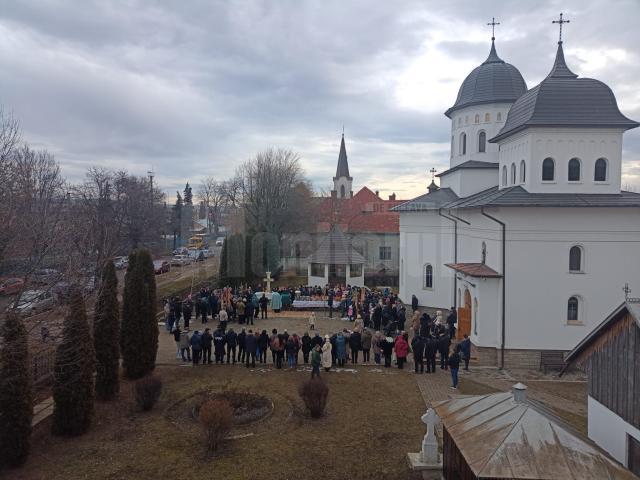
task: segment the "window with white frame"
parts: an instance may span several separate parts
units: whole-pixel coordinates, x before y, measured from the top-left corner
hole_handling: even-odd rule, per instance
[[[580,306],[580,302],[579,297],[575,296],[571,296],[568,300],[567,305],[567,321],[572,322],[579,322]]]
[[[520,183],[523,184],[526,182],[526,164],[525,160],[521,160],[520,165]]]
[[[583,272],[583,250],[581,246],[575,245],[570,248],[569,255],[569,272]]]
[[[484,131],[480,131],[478,135],[478,152],[483,154],[486,150],[486,134]]]
[[[542,181],[555,181],[555,163],[554,159],[550,158],[545,158],[542,165]]]
[[[581,179],[581,161],[577,158],[572,158],[568,164],[568,181],[573,182],[579,182]]]
[[[389,246],[380,246],[379,249],[379,259],[382,260],[391,260],[392,253],[391,252],[391,247]]]
[[[426,264],[424,270],[424,288],[431,289],[433,288],[433,268],[431,264]]]
[[[517,174],[516,167],[515,163],[512,163],[511,166],[511,184],[515,186]]]
[[[605,182],[607,179],[607,160],[604,158],[600,158],[596,160],[594,172],[594,181],[599,182]]]

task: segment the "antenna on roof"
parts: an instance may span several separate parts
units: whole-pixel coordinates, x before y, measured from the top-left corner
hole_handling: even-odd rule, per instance
[[[625,300],[626,302],[629,298],[629,294],[632,291],[629,286],[628,283],[625,283],[624,287],[622,289],[625,294]]]
[[[500,22],[496,22],[495,19],[495,17],[492,17],[492,22],[486,24],[492,27],[492,41],[496,40],[495,39],[495,27],[496,25],[500,25]]]
[[[556,20],[552,21],[552,24],[559,24],[559,42],[561,45],[562,41],[562,28],[563,24],[568,23],[570,23],[570,20],[565,20],[563,19],[563,15],[562,11],[559,15],[559,20]]]

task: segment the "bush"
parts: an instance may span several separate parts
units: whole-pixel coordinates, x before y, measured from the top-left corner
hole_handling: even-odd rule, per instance
[[[94,346],[96,354],[96,375],[95,384],[96,396],[102,400],[112,400],[119,391],[119,342],[120,332],[118,294],[118,285],[115,267],[113,261],[109,260],[105,265],[103,270],[101,286],[95,307],[94,330]]]
[[[304,382],[299,389],[299,394],[312,418],[320,418],[324,413],[326,407],[329,390],[328,386],[319,378],[314,378]]]
[[[95,353],[93,341],[87,318],[84,301],[80,290],[77,286],[72,288],[69,310],[64,322],[62,341],[56,350],[53,391],[54,407],[53,413],[52,430],[53,434],[72,436],[81,434],[87,431],[90,427],[94,411],[94,387]]]
[[[15,312],[9,312],[0,330],[2,341],[0,348],[0,465],[19,466],[26,461],[30,448],[33,396],[31,385],[27,332],[23,322]]]
[[[211,454],[217,451],[223,443],[225,437],[231,429],[233,420],[233,409],[228,401],[221,399],[214,399],[204,402],[201,406],[199,412],[199,417],[205,431],[208,453]]]
[[[158,400],[162,389],[162,382],[158,376],[150,375],[140,379],[135,382],[135,397],[136,403],[141,410],[146,411],[150,411]]]

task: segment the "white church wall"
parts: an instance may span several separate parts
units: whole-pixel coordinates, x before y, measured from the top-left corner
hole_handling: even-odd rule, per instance
[[[640,256],[638,252],[640,233],[630,225],[640,225],[640,209],[636,208],[504,208],[495,212],[495,216],[507,224],[507,250],[506,309],[507,325],[506,348],[570,350],[596,326],[617,305],[623,301],[622,287],[627,283],[640,286]],[[569,250],[576,244],[583,249],[583,272],[569,273]],[[579,299],[579,314],[577,322],[567,321],[567,302],[572,295]]]
[[[400,256],[402,260],[400,271],[399,293],[402,300],[409,302],[413,294],[417,295],[420,305],[441,308],[449,308],[453,299],[452,285],[453,281],[453,272],[443,264],[453,262],[453,223],[440,217],[436,211],[427,212],[403,212],[400,216]],[[429,263],[433,269],[433,288],[425,288],[425,267]]]
[[[451,135],[453,139],[451,153],[451,167],[469,160],[476,160],[490,162],[498,162],[498,148],[496,144],[492,144],[487,141],[497,134],[504,125],[511,103],[491,104],[470,106],[453,113],[451,121]],[[484,153],[478,151],[478,136],[481,130],[486,132],[486,149]],[[462,133],[467,135],[466,154],[461,153],[459,140]],[[487,113],[490,120],[485,121]],[[478,114],[478,123],[474,122]],[[500,121],[497,120],[500,113]]]
[[[511,175],[511,165],[515,163],[517,171],[516,185],[520,185],[521,160],[526,161],[526,179],[523,186],[528,191],[534,193],[620,193],[621,183],[622,129],[602,129],[592,128],[588,129],[566,128],[530,128],[500,142],[500,184],[503,188],[503,167],[507,166],[508,178],[507,187],[513,186]],[[568,163],[571,158],[579,158],[581,165],[581,177],[579,181],[568,181]],[[604,157],[607,161],[607,179],[602,182],[594,181],[595,161]],[[542,165],[545,158],[552,158],[555,163],[555,175],[552,181],[542,181]]]
[[[446,187],[450,188],[460,197],[466,197],[482,191],[497,185],[498,177],[498,169],[460,169],[444,176],[440,178],[440,187]]]
[[[640,430],[623,420],[622,418],[590,396],[588,396],[588,437],[605,450],[614,458],[622,464],[627,466],[627,434],[640,441]]]

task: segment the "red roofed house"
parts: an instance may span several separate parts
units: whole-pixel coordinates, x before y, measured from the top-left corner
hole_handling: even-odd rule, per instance
[[[333,178],[334,186],[329,197],[316,197],[318,217],[314,232],[292,235],[288,237],[283,245],[283,266],[285,270],[295,270],[300,275],[306,275],[310,256],[327,236],[334,226],[338,227],[356,251],[364,257],[365,261],[364,267],[365,281],[368,285],[381,285],[396,286],[398,281],[399,265],[399,213],[389,211],[404,201],[395,199],[395,193],[384,199],[365,186],[354,194],[352,187],[353,179],[349,173],[344,134],[341,143],[336,174]],[[345,283],[342,273],[344,269],[338,268],[329,274],[329,284]],[[312,270],[320,270],[321,266],[311,264]]]

